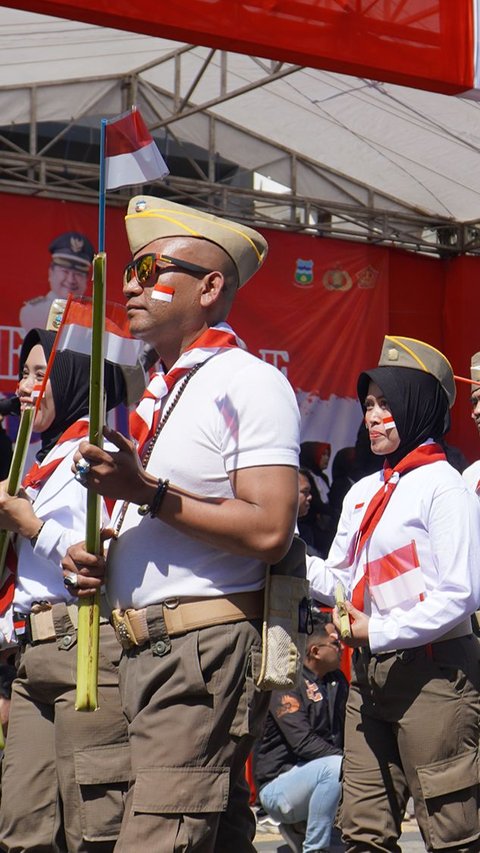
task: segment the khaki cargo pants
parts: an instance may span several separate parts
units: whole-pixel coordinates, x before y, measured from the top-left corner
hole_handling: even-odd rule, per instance
[[[397,842],[409,790],[415,802],[415,812],[427,851],[480,851],[478,746],[480,713],[480,643],[474,635],[395,653],[375,656],[361,651],[354,652],[352,684],[347,709],[345,746],[343,800],[341,808],[341,822],[347,853],[365,853],[372,850],[395,853],[401,849]]]
[[[110,624],[103,624],[100,629],[99,710],[89,713],[75,712],[76,656],[76,635],[64,605],[58,604],[53,609],[57,639],[25,647],[20,654],[18,676],[13,685],[9,726],[1,780],[0,849],[6,851],[48,853],[108,853],[113,850],[123,816],[123,800],[131,776],[126,722],[121,708],[118,686],[118,664],[121,651]]]
[[[241,622],[195,630],[170,640],[162,628],[161,615],[157,621],[148,615],[151,644],[126,652],[120,666],[120,685],[123,705],[128,718],[134,783],[128,792],[124,821],[115,853],[130,853],[137,850],[159,853],[253,853],[254,822],[249,805],[244,766],[255,737],[259,734],[268,709],[269,693],[261,693],[254,689],[254,679],[258,673],[261,643],[260,622]],[[161,608],[151,607],[146,613],[161,612]]]

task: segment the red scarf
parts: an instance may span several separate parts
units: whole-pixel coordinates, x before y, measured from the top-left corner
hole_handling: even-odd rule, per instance
[[[159,421],[162,413],[163,401],[178,381],[188,374],[195,365],[203,363],[218,352],[237,347],[245,348],[243,343],[226,323],[221,323],[204,331],[181,355],[169,371],[165,373],[161,370],[154,374],[136,409],[131,413],[129,424],[131,436],[137,441],[138,452],[141,458],[149,441],[155,433]]]
[[[383,468],[384,484],[372,498],[367,507],[358,532],[355,550],[355,554],[359,553],[367,540],[371,537],[387,506],[399,481],[400,477],[417,468],[439,461],[445,461],[446,457],[440,445],[433,443],[418,447],[403,457],[393,469],[388,467],[386,460]],[[364,610],[364,598],[367,579],[364,573],[354,588],[352,595],[352,604],[359,610]]]
[[[22,484],[25,488],[30,487],[38,490],[46,481],[72,449],[73,445],[77,444],[79,439],[87,436],[89,427],[88,418],[83,418],[76,421],[60,436],[55,445],[42,462],[33,464],[29,471],[24,478]]]

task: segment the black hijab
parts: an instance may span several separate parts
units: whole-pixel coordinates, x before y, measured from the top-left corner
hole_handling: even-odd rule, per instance
[[[55,417],[51,425],[41,436],[42,447],[35,456],[39,462],[44,458],[64,431],[80,418],[88,414],[89,404],[90,370],[90,357],[67,349],[56,353],[50,373],[50,379],[55,411]],[[29,331],[23,342],[20,354],[19,369],[21,379],[25,362],[32,348],[38,343],[42,346],[47,363],[53,347],[56,332],[37,328]],[[121,367],[105,362],[105,387],[108,411],[123,401],[125,394],[125,383]]]
[[[438,441],[450,428],[450,416],[447,396],[439,382],[432,374],[412,368],[402,367],[381,366],[360,374],[357,386],[358,397],[364,410],[370,380],[378,385],[384,395],[394,419],[400,439],[400,444],[397,450],[387,457],[389,465],[393,467],[406,455],[429,438]]]

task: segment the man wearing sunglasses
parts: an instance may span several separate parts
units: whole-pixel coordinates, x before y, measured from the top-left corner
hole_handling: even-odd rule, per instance
[[[45,328],[49,315],[50,308],[55,298],[67,299],[70,293],[78,297],[84,295],[88,285],[89,275],[94,254],[93,246],[86,236],[78,232],[71,231],[60,234],[50,244],[51,261],[48,272],[49,292],[42,296],[35,297],[24,304],[20,311],[19,323],[26,332],[33,328]]]
[[[125,651],[121,663],[122,702],[128,719],[134,778],[128,796],[117,853],[144,850],[252,853],[255,827],[249,807],[243,767],[267,712],[269,695],[255,690],[261,651],[261,623],[266,564],[278,561],[288,549],[294,531],[298,500],[299,414],[291,387],[279,371],[248,353],[226,320],[237,292],[260,268],[268,251],[264,237],[248,227],[157,198],[139,195],[130,202],[125,224],[134,260],[125,269],[123,285],[131,333],[158,352],[162,366],[150,383],[130,422],[133,442],[110,430],[105,431],[119,453],[107,453],[84,442],[76,459],[84,485],[118,500],[112,518],[115,534],[108,551],[107,589],[118,637]],[[99,586],[105,573],[102,561],[74,545],[64,561],[65,573],[78,572],[78,593],[81,597]]]

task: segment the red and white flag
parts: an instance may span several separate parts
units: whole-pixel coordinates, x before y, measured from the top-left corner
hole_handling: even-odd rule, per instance
[[[383,416],[383,422],[385,427],[387,431],[397,427],[396,426],[393,416],[389,413],[387,415]]]
[[[158,282],[157,283],[152,290],[151,295],[152,299],[169,302],[172,302],[174,293],[174,288],[166,285],[163,285]]]
[[[134,366],[143,348],[142,342],[131,337],[129,331],[127,316],[123,305],[107,301],[104,346],[104,358],[111,363]],[[69,349],[87,355],[91,355],[92,319],[92,300],[86,297],[72,299],[67,305],[62,324],[59,329],[58,350]]]
[[[425,583],[419,563],[415,542],[413,540],[408,544],[399,548],[380,558],[367,563],[366,573],[371,595],[380,611],[386,612],[397,606],[404,604],[408,601],[421,599],[425,592]]]
[[[105,160],[105,185],[107,190],[137,184],[141,184],[164,178],[170,172],[140,113],[135,106],[132,110],[125,113],[108,121],[106,125]]]

